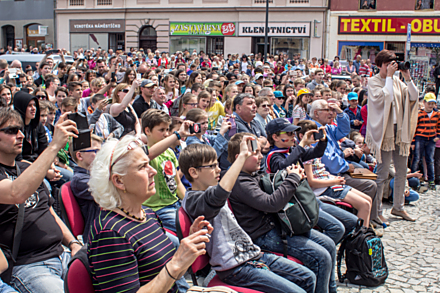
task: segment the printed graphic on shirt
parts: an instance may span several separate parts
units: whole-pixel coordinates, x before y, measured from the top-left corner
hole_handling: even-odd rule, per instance
[[[163,175],[165,179],[167,187],[168,187],[171,193],[174,193],[177,189],[177,183],[175,179],[176,173],[176,169],[173,163],[169,160],[162,162],[161,166],[163,171]]]
[[[25,202],[25,208],[35,208],[38,204],[40,200],[39,193],[38,191],[34,191],[36,192],[30,196]],[[18,176],[12,175],[7,174],[9,173],[5,173],[8,179],[12,181],[14,181],[17,177]],[[17,208],[19,207],[18,203],[17,205],[16,203]]]

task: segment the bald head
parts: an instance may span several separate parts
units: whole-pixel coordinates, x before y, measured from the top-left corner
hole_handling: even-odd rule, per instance
[[[146,65],[145,64],[141,64],[138,69],[138,73],[144,74],[148,69]]]
[[[18,60],[13,60],[10,66],[12,68],[20,68],[21,70],[22,66],[22,63]]]

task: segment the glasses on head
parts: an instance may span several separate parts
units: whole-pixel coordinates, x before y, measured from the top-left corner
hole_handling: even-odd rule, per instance
[[[44,95],[36,95],[36,98],[39,99],[46,99],[46,96]]]
[[[91,149],[93,150],[81,150],[78,152],[89,153],[95,153],[95,154],[100,150],[96,149]]]
[[[288,136],[293,136],[294,134],[294,132],[288,132],[282,131],[281,130],[280,135],[282,134],[286,134]]]
[[[141,146],[147,156],[149,155],[149,152],[147,146],[143,144],[143,143],[140,139],[136,139],[135,141],[130,142],[127,146],[127,151],[133,150],[134,149]],[[114,149],[113,149],[110,157],[109,176],[109,180],[111,180],[111,175],[112,167],[125,155],[122,155],[119,157],[112,163],[114,152],[116,148],[117,144],[116,144]]]
[[[200,168],[213,169],[217,169],[219,165],[218,162],[213,164],[203,166],[195,167],[199,169]]]
[[[3,132],[8,135],[16,135],[19,131],[23,132],[24,131],[22,126],[7,126],[9,127],[2,128],[1,127],[0,132]]]
[[[126,93],[130,92],[129,91],[129,89],[124,89],[122,90],[121,91],[121,92]]]

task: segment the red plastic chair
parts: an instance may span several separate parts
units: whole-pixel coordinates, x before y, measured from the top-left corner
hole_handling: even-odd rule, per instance
[[[176,224],[177,233],[181,241],[184,238],[189,236],[189,233],[192,222],[190,218],[187,214],[181,206],[177,211]],[[209,262],[209,258],[207,254],[198,257],[190,267],[187,271],[191,274],[192,280],[194,285],[199,285],[195,276],[196,272],[204,268]],[[250,289],[239,287],[229,285],[221,281],[217,275],[209,282],[208,287],[220,286],[224,286],[232,289],[242,293],[262,293],[262,292]]]
[[[63,216],[67,226],[75,237],[83,234],[84,230],[85,223],[79,206],[74,195],[73,194],[70,187],[70,182],[66,182],[68,183],[63,184],[61,188],[61,205]]]
[[[65,278],[65,283],[64,285],[66,293],[95,293],[93,286],[91,278],[83,262],[79,259],[75,259],[70,265],[67,274]]]

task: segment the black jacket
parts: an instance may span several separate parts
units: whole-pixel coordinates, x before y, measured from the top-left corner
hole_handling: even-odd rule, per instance
[[[263,176],[265,172],[259,172],[252,175],[241,171],[229,198],[233,213],[239,224],[252,239],[254,241],[259,237],[274,229],[277,224],[277,220],[274,214],[282,209],[288,203],[295,191],[301,179],[298,175],[294,174],[288,175],[283,183],[277,189],[273,194],[268,194],[261,189],[259,184],[261,176]]]
[[[35,118],[31,120],[29,124],[24,126],[24,133],[25,137],[23,140],[22,154],[17,157],[17,160],[25,159],[33,163],[39,155],[43,152],[48,145],[46,133],[44,126],[40,122],[40,114],[39,103],[38,99],[30,94],[23,91],[18,91],[14,96],[13,104],[15,110],[19,112],[25,125],[25,121],[26,110],[31,100],[35,100],[36,106],[36,111]]]

